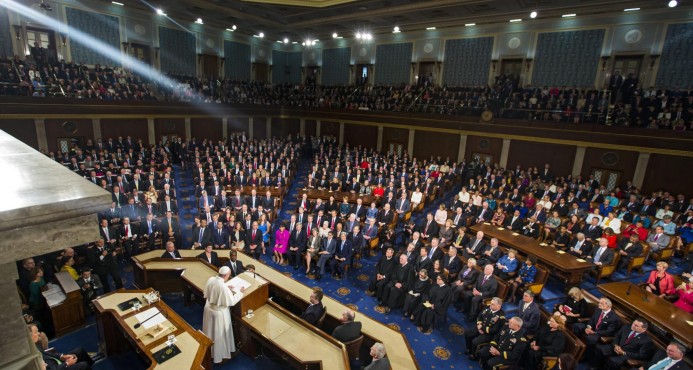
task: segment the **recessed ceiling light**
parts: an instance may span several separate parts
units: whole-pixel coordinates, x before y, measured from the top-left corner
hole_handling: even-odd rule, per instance
[[[115,5],[120,6],[124,6],[124,4],[119,2],[113,1],[112,0],[112,4]]]
[[[638,11],[641,9],[639,8],[628,8],[624,9],[624,12]]]
[[[467,23],[464,25],[468,27],[471,26],[476,26],[476,23]]]
[[[289,39],[288,38],[284,38],[283,41],[284,44],[288,44],[289,43]]]
[[[572,14],[566,14],[562,15],[562,18],[567,18],[574,17],[577,15],[574,13],[570,13]]]
[[[538,13],[536,11],[532,11],[530,14],[530,18],[534,19],[535,18],[537,17]]]
[[[436,27],[427,27],[426,30],[436,30]]]
[[[523,20],[521,19],[512,19],[508,21],[512,23],[518,22],[520,22]]]
[[[670,2],[669,0],[668,6],[671,8],[676,7],[678,4],[677,0],[671,0]]]

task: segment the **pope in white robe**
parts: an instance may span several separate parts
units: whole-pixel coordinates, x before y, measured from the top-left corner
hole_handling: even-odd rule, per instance
[[[219,274],[208,279],[204,292],[204,296],[206,303],[204,308],[203,325],[203,333],[215,342],[212,347],[212,357],[214,363],[219,363],[226,359],[231,358],[231,353],[236,351],[232,325],[230,307],[239,302],[243,296],[243,287],[237,292],[233,292],[231,288],[224,283],[230,278],[231,271],[228,266],[224,266],[219,270]]]

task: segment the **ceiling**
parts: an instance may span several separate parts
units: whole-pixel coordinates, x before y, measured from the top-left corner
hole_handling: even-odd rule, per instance
[[[154,0],[152,5],[159,6],[171,17],[179,21],[202,18],[205,24],[223,29],[236,25],[239,32],[250,35],[262,32],[272,41],[288,37],[292,40],[303,40],[309,38],[331,38],[334,32],[349,38],[357,32],[388,33],[397,25],[404,32],[432,27],[439,29],[462,26],[466,23],[484,24],[505,22],[514,18],[528,19],[531,11],[536,10],[540,13],[537,19],[558,17],[567,13],[576,13],[581,16],[612,14],[622,14],[625,8],[641,7],[642,11],[665,8],[668,0],[358,0],[185,0]],[[133,7],[151,11],[139,0],[120,0]],[[296,6],[291,4],[303,4],[306,6]]]

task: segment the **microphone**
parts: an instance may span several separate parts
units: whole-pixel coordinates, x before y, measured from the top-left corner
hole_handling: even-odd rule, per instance
[[[135,324],[134,327],[136,329],[140,327],[141,327],[142,324],[148,321],[153,318],[162,313],[161,311],[160,311],[146,319],[140,323]]]
[[[628,288],[626,292],[626,295],[630,295],[630,292],[633,285],[633,283],[631,283]]]
[[[644,287],[640,287],[641,290],[643,294],[643,301],[645,302],[649,302],[649,298],[647,296],[647,292],[645,288]]]

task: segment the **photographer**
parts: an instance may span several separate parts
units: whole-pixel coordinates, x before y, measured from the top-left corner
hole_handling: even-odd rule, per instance
[[[94,247],[90,248],[88,256],[90,265],[103,284],[103,290],[104,294],[111,291],[109,282],[108,281],[108,275],[110,275],[114,282],[115,288],[119,289],[123,287],[122,280],[120,274],[119,267],[116,262],[117,256],[115,249],[107,248],[105,246],[104,239],[99,239]]]

